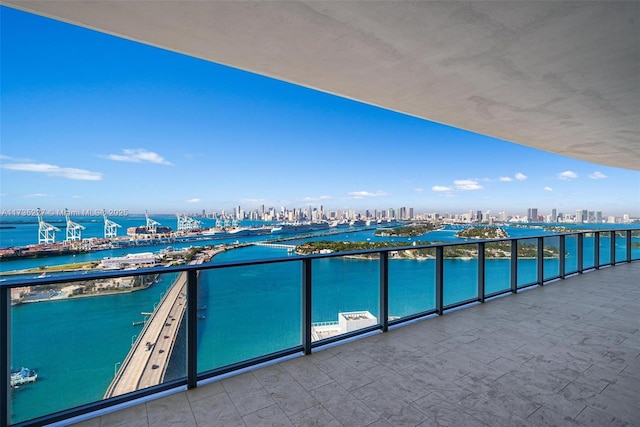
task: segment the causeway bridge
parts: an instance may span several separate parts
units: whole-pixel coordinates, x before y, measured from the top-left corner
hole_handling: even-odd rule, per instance
[[[296,245],[290,245],[281,243],[263,242],[255,242],[254,245],[259,246],[277,248],[286,249],[291,252],[295,250]]]
[[[186,311],[186,297],[187,275],[184,271],[179,276],[163,297],[145,325],[106,392],[104,398],[116,396],[159,384],[163,381],[180,325]]]

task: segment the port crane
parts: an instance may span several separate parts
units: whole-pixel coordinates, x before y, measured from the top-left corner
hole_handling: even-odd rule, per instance
[[[147,233],[154,234],[156,233],[156,227],[162,224],[150,218],[148,214],[148,211],[145,210],[146,224],[146,229]]]
[[[65,208],[66,226],[66,241],[76,241],[81,240],[81,231],[85,229],[85,227],[75,222],[71,221],[70,214],[69,210]]]
[[[49,244],[55,242],[55,232],[60,230],[56,227],[48,223],[43,220],[43,212],[39,207],[37,210],[37,215],[39,227],[38,232],[38,244]]]
[[[112,221],[107,218],[106,210],[105,209],[103,213],[104,223],[104,238],[106,239],[113,238],[117,237],[117,228],[121,228],[121,225],[116,223]]]
[[[177,231],[187,231],[196,230],[201,227],[201,221],[189,217],[185,214],[182,216],[177,213]]]

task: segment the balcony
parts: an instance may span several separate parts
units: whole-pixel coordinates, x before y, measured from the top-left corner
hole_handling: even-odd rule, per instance
[[[154,328],[152,318],[162,318],[160,336],[184,336],[169,347],[175,361],[160,382],[134,385],[133,390],[33,415],[18,412],[14,388],[1,409],[15,418],[1,420],[2,425],[36,425],[47,423],[90,425],[372,425],[607,425],[637,425],[640,414],[637,396],[640,391],[640,334],[638,276],[640,272],[637,231],[619,230],[504,240],[509,250],[492,247],[495,241],[437,245],[254,261],[99,274],[90,279],[162,275],[151,289],[160,288],[166,275],[169,284],[139,334]],[[17,389],[27,401],[38,393],[36,387],[66,374],[88,358],[100,359],[101,343],[80,348],[76,332],[58,330],[56,317],[64,316],[54,301],[39,305],[52,307],[52,342],[71,347],[77,358],[48,372],[38,371],[43,383],[26,384]],[[30,341],[21,331],[33,319],[19,317],[18,310],[9,307],[10,289],[27,285],[24,281],[2,282],[3,338],[20,355],[20,340]],[[147,349],[141,337],[132,337],[129,355],[118,364],[106,366],[116,379],[137,351],[143,355],[161,351],[162,339]],[[199,305],[203,295],[230,308],[243,336],[225,334],[227,319],[215,319],[216,307]],[[268,288],[266,294],[250,289],[255,299],[237,298],[240,287],[231,292],[219,285],[232,277],[244,288],[254,284]],[[350,321],[367,321],[354,330],[347,326],[331,337],[313,335],[314,329]],[[68,276],[33,280],[28,283],[43,285],[82,283],[87,278]],[[359,281],[357,310],[340,298],[350,295],[344,287],[357,276]],[[84,393],[63,382],[59,393],[72,401]],[[107,322],[120,308],[117,301],[94,316]],[[257,323],[250,311],[264,306],[287,308],[270,314],[265,310]],[[2,354],[3,378],[8,385],[9,354]],[[251,344],[264,338],[272,345],[260,351]],[[399,251],[412,251],[412,259],[394,259]],[[97,305],[101,298],[82,298],[86,304]],[[148,301],[147,291],[129,294]],[[183,328],[165,334],[175,322]],[[268,292],[276,283],[280,293]],[[333,306],[334,314],[320,313]],[[501,250],[505,259],[495,259]]]

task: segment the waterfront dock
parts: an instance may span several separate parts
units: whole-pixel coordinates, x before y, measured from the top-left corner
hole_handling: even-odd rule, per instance
[[[171,354],[185,313],[186,303],[187,274],[182,272],[167,292],[146,323],[144,328],[133,345],[131,350],[123,362],[105,394],[105,398],[113,397],[161,383],[164,379]]]

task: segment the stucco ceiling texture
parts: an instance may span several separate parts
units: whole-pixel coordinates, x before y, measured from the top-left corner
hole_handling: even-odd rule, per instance
[[[524,145],[604,165],[640,170],[640,2],[636,1],[470,1],[285,1],[119,1],[3,0],[5,5],[267,76]]]

